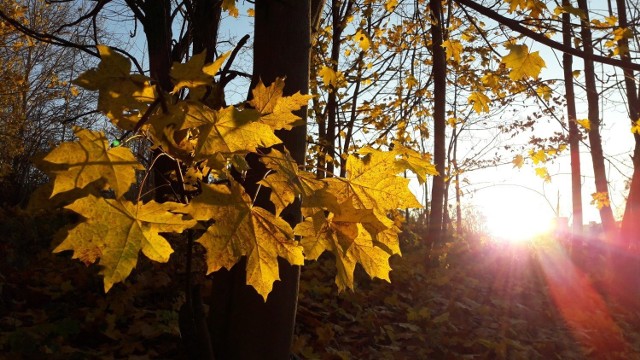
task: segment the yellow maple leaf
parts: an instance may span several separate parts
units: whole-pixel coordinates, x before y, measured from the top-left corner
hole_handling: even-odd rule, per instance
[[[546,167],[539,167],[534,169],[537,176],[541,178],[546,182],[551,182],[551,176],[550,176]]]
[[[337,85],[337,75],[335,71],[331,68],[324,65],[323,65],[319,71],[318,74],[322,79],[325,86],[329,86],[330,85],[334,87],[338,86]]]
[[[390,12],[394,10],[398,5],[398,0],[386,0],[385,4],[384,5],[386,10]]]
[[[133,130],[142,115],[156,98],[156,91],[149,78],[138,74],[130,74],[131,63],[128,59],[106,46],[97,45],[101,60],[97,68],[86,71],[73,81],[74,84],[89,90],[99,91],[98,100],[98,110],[103,112],[117,126],[125,130]]]
[[[315,175],[298,169],[298,165],[288,152],[283,153],[273,148],[270,153],[261,157],[261,160],[269,170],[273,171],[258,183],[271,188],[270,201],[275,204],[276,212],[276,216],[280,214],[284,208],[293,202],[300,195],[303,209],[303,214],[315,213],[323,208],[327,208],[332,211],[336,211],[338,204],[334,196],[327,192],[327,184],[315,178]]]
[[[367,51],[370,48],[371,44],[368,35],[361,30],[359,30],[353,35],[353,39],[363,51]]]
[[[206,50],[201,53],[194,55],[185,63],[174,63],[171,69],[171,76],[175,83],[172,92],[174,93],[185,87],[198,92],[194,98],[200,98],[204,93],[204,89],[197,88],[211,85],[214,77],[217,73],[226,59],[230,54],[230,52],[224,53],[213,62],[205,65]]]
[[[605,22],[610,26],[615,26],[617,24],[618,20],[619,19],[615,16],[608,16],[606,17],[605,18]]]
[[[468,104],[472,104],[475,111],[479,114],[483,112],[489,112],[490,108],[489,105],[491,101],[489,97],[484,94],[484,93],[475,91],[468,98]]]
[[[545,163],[547,160],[547,156],[546,152],[542,149],[535,151],[534,149],[530,149],[532,150],[529,150],[529,156],[532,160],[535,165],[539,164],[540,163]]]
[[[275,135],[273,131],[269,126],[256,121],[260,116],[254,109],[245,109],[241,111],[232,106],[227,107],[216,111],[199,103],[193,103],[189,110],[190,123],[200,123],[197,127],[199,134],[195,151],[195,159],[204,159],[214,157],[219,153],[229,154],[238,153],[255,152],[258,147],[267,148],[282,142]]]
[[[623,39],[628,39],[632,37],[633,36],[633,32],[628,28],[623,28],[619,27],[619,28],[614,29],[613,33],[614,37],[614,41],[619,41]]]
[[[588,131],[592,130],[591,129],[591,124],[589,119],[578,119],[577,118],[576,123]]]
[[[483,85],[488,87],[492,89],[496,89],[500,87],[500,80],[498,76],[497,76],[493,73],[488,73],[482,76],[481,80]]]
[[[280,129],[291,130],[293,127],[303,125],[302,118],[293,112],[301,110],[313,96],[309,95],[304,95],[298,92],[290,96],[283,96],[285,83],[283,78],[277,78],[274,82],[267,87],[260,80],[256,86],[252,91],[253,97],[248,103],[260,113],[259,122],[268,126],[275,131]]]
[[[631,132],[634,134],[640,134],[640,118],[633,123],[633,124],[631,128]]]
[[[519,155],[516,155],[512,161],[514,167],[521,168],[523,168],[522,167],[524,163],[524,158],[523,156],[518,154]]]
[[[461,42],[454,40],[445,40],[442,46],[445,48],[447,59],[449,59],[453,58],[456,63],[460,63],[461,59],[461,54],[463,50],[463,46],[462,46]]]
[[[413,75],[409,75],[405,80],[405,82],[408,88],[410,89],[418,85],[418,81],[417,80]]]
[[[187,208],[187,213],[199,220],[213,220],[215,221],[197,241],[206,249],[207,274],[223,268],[230,269],[244,256],[246,257],[246,281],[266,300],[272,289],[273,282],[279,279],[278,257],[282,257],[293,265],[304,265],[304,257],[302,248],[293,238],[293,231],[287,222],[264,209],[253,205],[251,200],[238,183],[232,180],[229,186],[203,184],[201,194],[194,198]]]
[[[239,14],[239,12],[235,4],[236,0],[223,0],[222,3],[222,9],[226,11],[232,16],[235,18],[237,18]]]
[[[118,197],[123,196],[136,181],[135,170],[145,170],[127,147],[117,147],[111,148],[108,140],[102,132],[93,131],[76,127],[74,131],[79,140],[75,142],[64,142],[54,149],[41,159],[36,161],[37,167],[49,175],[53,177],[53,188],[51,196],[76,189],[81,189],[100,180],[105,181]]]
[[[366,272],[372,277],[377,277],[384,280],[389,281],[389,273],[391,269],[388,261],[390,254],[381,248],[374,245],[371,235],[365,228],[364,223],[378,221],[376,216],[370,211],[354,209],[351,204],[345,202],[342,214],[335,214],[331,213],[327,216],[320,212],[298,224],[294,230],[295,234],[302,237],[301,243],[304,248],[306,259],[315,260],[326,251],[332,252],[336,258],[337,275],[335,281],[340,292],[346,289],[354,289],[354,279],[353,274],[357,263],[361,264]]]
[[[417,177],[420,184],[425,184],[428,175],[434,176],[438,176],[439,174],[431,160],[431,154],[422,154],[415,150],[406,147],[395,141],[392,153],[396,155],[396,163],[399,168],[397,171],[398,173],[407,170],[413,172]],[[367,150],[366,148],[362,150],[365,154]]]
[[[81,259],[86,265],[100,259],[101,273],[104,277],[104,288],[106,293],[116,283],[125,280],[136,265],[140,249],[148,259],[160,262],[167,262],[173,250],[167,241],[158,233],[163,232],[181,232],[196,225],[196,220],[184,220],[183,216],[172,212],[182,207],[181,204],[168,202],[160,204],[153,201],[145,204],[136,204],[126,201],[100,198],[91,195],[79,199],[65,207],[81,215],[85,220],[70,230],[63,242],[54,249],[55,253],[67,250],[74,250],[73,258]]]
[[[515,81],[524,79],[528,77],[534,78],[538,78],[542,68],[546,67],[544,60],[540,56],[538,51],[530,53],[527,45],[509,44],[505,46],[511,51],[507,55],[502,58],[502,62],[511,70],[509,74],[510,78]]]
[[[548,86],[544,84],[541,84],[536,90],[537,95],[546,101],[550,100],[550,99],[552,95],[552,89]]]
[[[411,208],[421,208],[422,206],[408,188],[409,179],[404,178],[396,175],[403,170],[396,161],[396,152],[385,152],[368,148],[363,148],[360,153],[366,154],[360,158],[350,154],[347,159],[346,168],[347,178],[329,178],[324,180],[329,184],[329,191],[334,194],[340,204],[350,200],[356,209],[372,209],[378,214],[386,214],[389,210]]]
[[[610,200],[608,194],[608,192],[596,192],[591,194],[592,198],[591,204],[596,206],[598,210],[602,209],[604,207],[609,207],[610,205]]]

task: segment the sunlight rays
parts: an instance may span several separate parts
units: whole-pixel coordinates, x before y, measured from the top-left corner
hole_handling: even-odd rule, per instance
[[[608,308],[599,292],[593,287],[587,275],[575,266],[562,247],[557,243],[538,247],[538,259],[551,296],[557,309],[564,319],[575,339],[584,347],[586,352],[594,356],[602,355],[613,356],[617,353],[623,353],[628,351],[629,345],[625,342],[621,330],[612,318]]]

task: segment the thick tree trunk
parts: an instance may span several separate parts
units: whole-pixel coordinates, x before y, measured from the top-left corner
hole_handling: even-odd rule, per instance
[[[634,133],[635,145],[633,158],[634,170],[623,219],[620,238],[622,246],[627,247],[632,246],[636,249],[640,244],[640,223],[638,219],[640,215],[640,176],[640,133]],[[629,69],[623,69],[625,87],[630,119],[632,124],[640,119],[640,102],[638,95],[634,71]],[[619,27],[624,28],[629,28],[625,0],[616,0],[618,14]],[[618,47],[620,50],[620,59],[626,63],[631,63],[628,49],[629,45],[628,39],[623,37],[618,42]]]
[[[594,61],[590,59],[584,59],[585,71],[585,83],[587,95],[588,109],[588,117],[592,127],[588,133],[589,142],[591,149],[591,155],[595,179],[595,185],[597,193],[604,193],[609,194],[607,178],[600,132],[599,103],[599,97],[596,86],[595,78]],[[586,0],[578,0],[579,8],[584,12],[585,16],[581,22],[581,32],[584,51],[589,57],[593,55],[592,37],[590,28],[588,6]],[[615,229],[615,222],[612,211],[611,206],[603,206],[600,210],[601,221],[605,233],[612,235]]]
[[[280,275],[281,280],[277,282],[265,303],[254,289],[246,285],[245,261],[240,262],[230,271],[223,270],[213,275],[213,296],[210,321],[212,341],[217,359],[288,359],[293,333],[298,291],[299,268],[279,259]],[[254,73],[253,85],[260,79],[266,84],[273,82],[276,78],[286,76],[285,96],[300,91],[307,94],[309,75],[310,28],[310,0],[257,0],[255,6]],[[303,164],[306,147],[306,126],[301,126],[289,131],[282,131],[277,134],[298,164]],[[264,176],[264,171],[255,160],[248,159],[253,168],[243,185],[251,196],[256,190],[255,183]],[[293,225],[301,220],[299,205],[287,207],[282,216]],[[263,189],[256,200],[256,205],[268,208],[268,192]],[[306,108],[297,114],[305,119]]]
[[[576,121],[576,109],[574,88],[573,75],[573,56],[568,53],[563,53],[563,64],[565,87],[565,97],[567,104],[567,109],[569,133],[569,140],[571,168],[572,202],[573,236],[580,236],[582,232],[583,222],[581,178],[580,155],[579,151],[580,141],[580,133]],[[569,13],[562,14],[563,28],[563,43],[567,46],[572,46],[572,33]],[[563,6],[571,6],[571,0],[563,0]]]
[[[445,51],[443,47],[442,14],[441,0],[432,0],[429,2],[431,21],[432,50],[433,56],[434,100],[433,118],[434,126],[434,161],[436,169],[440,175],[433,177],[432,193],[431,198],[431,210],[428,229],[428,238],[432,245],[441,242],[443,222],[443,213],[445,185],[444,179],[446,156],[445,132],[446,128],[446,62]]]

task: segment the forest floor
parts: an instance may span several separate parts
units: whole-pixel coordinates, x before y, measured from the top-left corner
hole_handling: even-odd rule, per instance
[[[426,256],[420,246],[404,249],[403,257],[392,257],[391,284],[378,279],[371,280],[357,268],[357,286],[355,292],[338,293],[333,282],[334,270],[331,257],[327,256],[303,268],[293,355],[300,359],[640,359],[640,313],[635,307],[623,306],[608,298],[604,289],[603,256],[592,255],[582,261],[589,267],[574,265],[563,249],[551,240],[535,244],[499,244],[493,243],[451,246],[443,251],[438,266],[427,266]],[[126,283],[117,285],[105,296],[96,266],[86,267],[68,256],[51,254],[51,235],[57,222],[34,219],[4,219],[0,217],[0,359],[181,359],[177,312],[184,299],[175,279],[181,276],[174,266],[143,263],[144,271],[136,271]]]

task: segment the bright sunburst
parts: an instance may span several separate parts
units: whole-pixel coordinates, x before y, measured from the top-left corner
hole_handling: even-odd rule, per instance
[[[488,231],[497,239],[502,240],[520,242],[530,240],[549,231],[552,223],[553,215],[546,204],[542,204],[534,199],[523,199],[515,196],[511,192],[507,191],[490,203],[483,206],[483,212],[486,217]],[[525,200],[534,200],[529,202]]]

